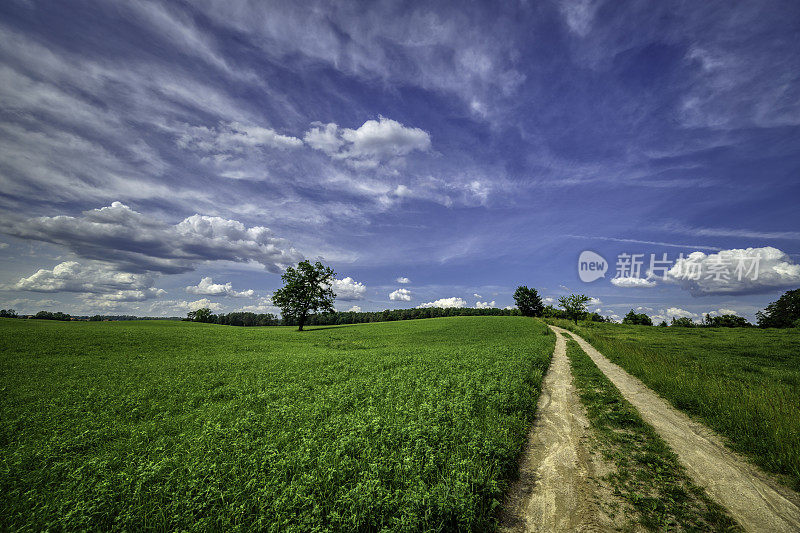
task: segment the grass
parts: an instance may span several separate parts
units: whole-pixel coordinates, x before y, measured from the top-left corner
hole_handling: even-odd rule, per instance
[[[578,394],[587,411],[596,444],[606,459],[616,467],[605,478],[630,507],[625,513],[626,519],[652,531],[678,530],[683,531],[727,531],[738,530],[735,523],[720,506],[710,500],[703,491],[689,480],[677,457],[651,427],[643,421],[635,409],[595,365],[574,340],[568,340],[567,349]]]
[[[549,363],[555,338],[540,322],[520,317],[460,317],[312,329],[300,334],[292,328],[242,328],[178,322],[67,323],[0,319],[0,530],[248,530],[289,531],[382,530],[410,531],[485,530],[494,527],[498,503],[517,469],[517,460],[534,413],[542,376]]]
[[[746,456],[796,490],[800,490],[800,329],[693,328],[669,328],[607,324],[582,324],[577,328],[571,327],[607,357],[640,379],[676,407],[698,418],[725,437],[732,448]]]

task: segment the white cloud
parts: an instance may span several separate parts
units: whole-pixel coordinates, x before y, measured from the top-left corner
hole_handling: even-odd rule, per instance
[[[337,298],[342,301],[348,301],[363,300],[366,292],[366,287],[363,283],[357,282],[352,277],[346,277],[343,279],[334,279],[333,282],[332,287]]]
[[[462,308],[467,306],[467,302],[463,299],[458,297],[452,297],[448,298],[445,298],[430,302],[424,303],[416,307],[419,308],[431,308],[435,307],[448,308],[453,307],[458,308]]]
[[[345,160],[356,168],[375,168],[381,163],[399,159],[414,151],[428,151],[431,146],[430,135],[422,129],[407,127],[396,121],[379,116],[379,120],[368,120],[358,129],[340,128],[334,123],[323,125],[316,122],[304,137],[310,146],[323,152],[335,159]]]
[[[332,155],[339,151],[340,147],[346,142],[338,136],[338,125],[334,123],[323,124],[321,123],[313,123],[311,129],[304,135],[304,141],[312,148],[322,151],[328,155]]]
[[[281,311],[272,303],[271,297],[268,296],[259,298],[255,304],[244,306],[240,310],[247,312],[251,312],[259,314],[266,313],[277,314]]]
[[[8,247],[9,246],[8,243],[2,242],[0,242],[0,249],[4,249]]]
[[[18,237],[61,245],[80,257],[112,263],[120,270],[134,272],[182,273],[193,270],[204,261],[222,260],[242,263],[253,261],[261,264],[271,272],[277,273],[302,259],[302,255],[294,249],[288,241],[277,237],[267,228],[262,226],[247,227],[239,221],[196,214],[188,217],[176,225],[170,225],[133,210],[120,202],[113,202],[111,206],[85,211],[82,217],[62,216],[33,218],[23,222],[0,228],[4,232]]]
[[[778,288],[791,287],[800,284],[800,264],[796,264],[785,252],[773,247],[731,249],[709,254],[697,251],[675,262],[674,266],[666,273],[666,280],[678,284],[695,295],[718,294],[741,294],[765,292]]]
[[[187,286],[185,291],[191,294],[201,295],[218,296],[245,297],[253,297],[255,293],[252,289],[241,291],[235,291],[232,286],[231,282],[223,284],[214,284],[212,277],[203,277],[197,285],[193,286]]]
[[[42,268],[30,276],[21,279],[10,288],[16,290],[51,293],[58,292],[68,292],[79,293],[84,297],[99,301],[128,302],[148,300],[163,295],[166,291],[153,287],[154,281],[151,275],[125,272],[120,271],[107,264],[96,262],[80,263],[76,261],[67,261],[57,265],[50,270]]]
[[[183,314],[203,308],[207,308],[214,312],[218,312],[223,309],[222,305],[205,298],[193,301],[177,300],[165,300],[154,303],[150,305],[150,312],[156,313],[156,316],[165,316],[176,313]]]
[[[587,303],[587,305],[591,306],[595,306],[602,305],[602,301],[599,299],[594,297],[590,297],[590,299]]]
[[[411,280],[409,278],[405,277],[400,277],[396,279],[396,282],[402,284],[410,284],[411,282]]]
[[[543,299],[543,301],[544,303],[551,304],[555,303],[557,301],[553,298],[551,297],[547,297]]]
[[[618,287],[629,288],[647,288],[656,286],[657,283],[654,281],[649,279],[632,277],[618,277],[610,280],[612,284]]]
[[[684,309],[675,307],[671,307],[666,310],[665,315],[670,318],[674,317],[679,318],[690,318],[695,319],[699,317],[699,315]]]
[[[562,0],[559,5],[566,22],[571,31],[584,38],[591,30],[591,26],[594,19],[596,8],[600,4],[592,0]]]
[[[485,309],[494,308],[496,303],[493,299],[491,302],[486,302],[476,301],[475,306],[475,308],[480,309]]]
[[[478,298],[476,299],[481,299],[482,297],[481,295],[477,293],[473,293],[473,297]]]
[[[362,308],[360,306],[356,305],[353,306],[346,311],[351,312],[355,312],[359,313],[362,312]]]
[[[412,293],[407,289],[402,288],[394,291],[389,294],[389,299],[393,301],[412,301]]]
[[[737,311],[730,309],[720,308],[717,312],[721,315],[737,315],[738,317],[739,313]]]
[[[268,147],[281,149],[301,147],[303,143],[299,138],[282,135],[269,128],[253,125],[249,125],[234,121],[214,127],[182,125],[176,143],[183,148],[209,153],[241,152],[241,151]]]

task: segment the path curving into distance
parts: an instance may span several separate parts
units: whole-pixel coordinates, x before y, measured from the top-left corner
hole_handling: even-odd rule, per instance
[[[574,386],[564,337],[558,333],[551,364],[543,380],[534,423],[520,463],[519,478],[509,490],[500,523],[500,531],[588,531],[611,530],[611,527],[597,527],[607,521],[594,503],[595,497],[590,482],[595,466],[583,442],[589,423]]]
[[[770,479],[767,475],[725,446],[722,439],[708,428],[673,407],[640,381],[609,360],[582,338],[574,333],[554,326],[549,326],[558,334],[570,334],[600,369],[638,411],[643,419],[669,444],[695,483],[704,488],[709,496],[728,510],[731,515],[746,531],[784,533],[800,531],[800,496]]]

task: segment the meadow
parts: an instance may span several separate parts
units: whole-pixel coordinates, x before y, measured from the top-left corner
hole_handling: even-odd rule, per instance
[[[300,333],[288,327],[248,328],[181,322],[60,322],[0,319],[0,528],[5,530],[88,529],[250,530],[289,531],[366,530],[428,531],[492,529],[504,491],[517,472],[517,459],[532,420],[542,378],[551,357],[555,337],[541,322],[521,317],[460,317],[316,328]]]
[[[696,417],[724,436],[732,448],[749,457],[763,468],[778,475],[782,481],[800,491],[800,329],[700,328],[633,326],[614,324],[582,323],[576,327],[566,321],[557,321],[558,325],[569,328],[581,335],[610,360],[620,365],[678,408]]]

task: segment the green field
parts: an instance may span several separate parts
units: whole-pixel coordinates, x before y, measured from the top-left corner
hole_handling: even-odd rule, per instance
[[[714,328],[667,328],[610,324],[584,323],[577,327],[560,320],[558,325],[572,329],[581,335],[608,358],[639,378],[675,406],[697,417],[728,439],[732,448],[746,455],[767,470],[780,475],[784,481],[796,490],[800,490],[800,331],[796,329]]]
[[[483,530],[491,528],[533,416],[541,380],[552,353],[555,337],[540,322],[520,317],[461,317],[320,328],[298,333],[292,327],[244,328],[177,322],[70,323],[0,319],[0,513],[2,529],[44,529],[297,530]]]

